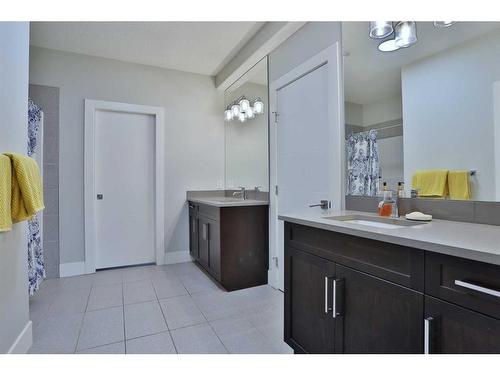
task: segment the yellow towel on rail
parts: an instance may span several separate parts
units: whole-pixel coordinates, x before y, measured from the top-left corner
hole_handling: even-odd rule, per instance
[[[12,225],[11,212],[11,162],[9,157],[5,155],[0,154],[0,232],[8,231],[11,230]]]
[[[471,197],[471,192],[469,178],[470,172],[462,170],[450,170],[448,174],[448,184],[450,199],[461,200],[469,200]]]
[[[412,188],[418,190],[418,195],[424,197],[445,198],[448,194],[448,184],[447,182],[448,170],[434,169],[436,170],[419,170],[414,173],[412,180]]]
[[[38,166],[35,160],[27,156],[15,153],[6,153],[10,158],[12,167],[11,212],[12,221],[15,223],[30,219],[38,212],[44,209],[43,194],[43,190],[42,183]]]

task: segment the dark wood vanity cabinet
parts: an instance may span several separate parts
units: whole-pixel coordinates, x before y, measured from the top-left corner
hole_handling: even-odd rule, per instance
[[[190,253],[194,260],[199,264],[228,291],[236,290],[261,285],[267,284],[268,270],[268,205],[254,206],[218,207],[193,202],[189,202]]]
[[[406,247],[285,222],[285,316],[284,339],[298,353],[500,353],[500,297],[494,295],[500,291],[500,266],[491,265]],[[478,285],[488,289],[470,289]],[[455,280],[468,283],[457,285]]]

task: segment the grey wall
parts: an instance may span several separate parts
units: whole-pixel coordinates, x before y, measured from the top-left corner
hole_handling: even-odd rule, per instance
[[[27,108],[28,96],[29,24],[25,22],[0,22],[0,112],[2,116],[0,123],[0,153],[11,151],[26,154],[27,150]],[[14,224],[11,231],[0,233],[0,353],[7,353],[29,322],[29,316],[27,266],[27,247],[26,222]]]
[[[402,79],[404,132],[404,172],[407,188],[411,186],[411,178],[416,169],[440,168],[453,169],[474,169],[479,172],[472,180],[473,199],[482,200],[495,200],[495,174],[499,172],[498,166],[494,167],[495,149],[493,95],[493,82],[500,80],[500,31],[496,31],[479,38],[402,68]]]
[[[43,167],[44,175],[43,184],[45,209],[42,214],[43,216],[43,247],[46,276],[48,278],[55,278],[59,277],[60,254],[59,253],[59,88],[46,86],[34,85],[29,85],[29,96],[42,110],[44,114],[43,121]]]
[[[60,87],[60,187],[59,196],[60,218],[60,253],[61,263],[84,262],[83,144],[84,138],[84,98],[158,106],[165,107],[165,165],[166,201],[165,240],[167,252],[188,251],[188,220],[185,200],[186,190],[212,189],[224,182],[224,154],[223,93],[216,90],[211,77],[82,55],[32,47],[30,51],[30,83],[35,84]]]
[[[269,81],[270,83],[283,75],[334,43],[341,40],[341,22],[308,22],[271,53],[269,55]]]

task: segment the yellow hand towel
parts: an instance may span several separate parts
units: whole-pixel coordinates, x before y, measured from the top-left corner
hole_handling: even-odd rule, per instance
[[[450,199],[461,200],[469,200],[471,197],[471,192],[469,178],[469,171],[457,170],[451,170],[448,174],[448,182],[450,197]]]
[[[9,157],[0,154],[0,232],[8,231],[11,230],[12,225],[11,214],[11,162]]]
[[[14,223],[30,219],[38,212],[44,209],[43,194],[43,190],[42,183],[38,166],[34,159],[17,153],[6,153],[5,155],[10,156],[12,168],[11,211],[11,216]]]
[[[448,186],[447,182],[448,170],[434,169],[436,170],[422,170],[416,171],[413,176],[412,183],[412,188],[418,190],[419,196],[426,197],[445,198],[448,194]]]

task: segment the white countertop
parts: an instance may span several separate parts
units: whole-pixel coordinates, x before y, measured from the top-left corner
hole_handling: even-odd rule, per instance
[[[252,206],[256,206],[269,205],[268,201],[248,199],[244,200],[236,198],[224,197],[220,197],[214,196],[216,197],[200,197],[194,198],[192,197],[187,200],[196,203],[204,204],[217,207],[233,207]]]
[[[328,219],[324,217],[351,215],[378,216],[372,213],[352,211],[330,211],[321,213],[317,211],[303,214],[289,214],[279,215],[280,220],[331,231],[402,245],[454,256],[500,265],[500,226],[440,220],[435,219],[431,222],[415,226],[390,229],[379,228],[336,220]]]

